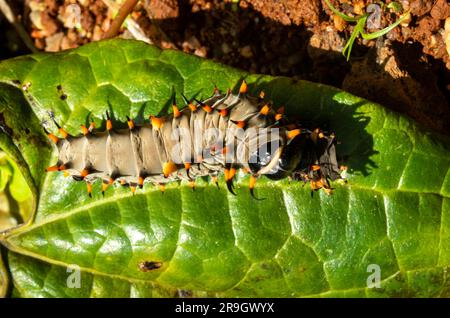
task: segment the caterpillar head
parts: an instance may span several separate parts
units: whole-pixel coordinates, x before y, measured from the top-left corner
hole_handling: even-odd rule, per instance
[[[277,180],[289,177],[296,179],[300,179],[305,182],[309,181],[313,190],[322,188],[331,190],[328,180],[335,180],[341,178],[339,167],[337,162],[335,146],[336,144],[334,134],[326,134],[317,129],[314,131],[302,130],[298,129],[294,130],[280,129],[278,136],[269,138],[270,142],[260,143],[250,155],[248,165],[252,173],[256,175],[264,175],[273,180]]]

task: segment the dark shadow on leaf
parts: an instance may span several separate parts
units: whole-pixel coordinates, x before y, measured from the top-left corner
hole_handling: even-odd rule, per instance
[[[371,157],[378,153],[374,148],[373,136],[366,132],[366,128],[370,121],[370,117],[357,110],[367,102],[363,100],[351,104],[339,102],[335,96],[343,92],[327,86],[317,87],[312,83],[281,77],[268,81],[260,76],[256,82],[249,84],[249,90],[256,96],[262,89],[269,99],[275,101],[274,108],[286,106],[286,115],[290,121],[297,122],[306,128],[313,129],[318,127],[323,130],[335,132],[338,141],[337,152],[339,163],[347,166],[352,173],[360,173],[366,177],[377,166]]]
[[[450,133],[450,126],[445,123],[450,122],[449,93],[447,86],[449,74],[442,60],[437,60],[427,55],[427,62],[423,61],[423,47],[415,41],[416,50],[407,43],[393,42],[390,48],[394,52],[382,63],[378,63],[381,54],[376,52],[378,44],[370,48],[355,41],[351,54],[351,58],[348,63],[340,51],[351,33],[351,26],[342,32],[334,30],[325,30],[322,25],[313,33],[303,25],[295,25],[294,19],[287,19],[290,24],[283,24],[261,13],[259,7],[253,7],[251,3],[246,3],[246,7],[237,8],[228,3],[210,10],[198,9],[193,10],[193,4],[187,0],[179,0],[179,17],[163,19],[152,19],[151,23],[156,28],[151,40],[162,48],[167,42],[172,43],[181,51],[185,51],[186,39],[195,39],[206,53],[206,58],[256,74],[260,73],[275,76],[286,76],[331,85],[376,102],[407,115],[430,128],[448,134]],[[325,13],[326,5],[318,0],[319,23],[333,20]],[[397,73],[388,70],[385,64],[392,59],[396,61],[392,65],[400,67]],[[245,47],[250,54],[242,54],[241,49]],[[387,37],[379,38],[381,45]],[[399,77],[398,72],[405,73]]]

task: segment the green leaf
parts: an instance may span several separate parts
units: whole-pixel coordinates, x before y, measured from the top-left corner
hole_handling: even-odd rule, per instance
[[[365,24],[367,20],[367,16],[364,16],[360,18],[355,26],[353,31],[349,39],[343,49],[341,53],[345,56],[348,62],[350,58],[350,56],[354,42],[358,36],[358,35],[363,33]]]
[[[15,162],[4,153],[0,151],[0,231],[8,229],[29,218],[32,213],[33,203],[33,199],[32,194]]]
[[[0,152],[0,192],[4,192],[7,186],[8,186],[12,196],[15,200],[21,202],[29,199],[32,195],[32,194],[27,184],[15,162],[5,154]]]
[[[78,297],[97,296],[242,296],[289,297],[306,296],[329,297],[450,296],[450,282],[447,272],[450,262],[450,139],[424,129],[409,119],[375,104],[328,86],[290,79],[248,74],[210,61],[168,50],[164,51],[137,41],[111,40],[90,44],[75,50],[54,54],[40,54],[0,62],[0,96],[4,121],[14,134],[1,136],[0,147],[15,159],[35,195],[39,194],[39,204],[32,222],[3,234],[1,241],[9,250],[8,261],[16,296]],[[56,120],[72,134],[78,134],[79,124],[86,124],[90,116],[101,126],[106,109],[113,112],[117,122],[125,123],[126,117],[145,118],[160,111],[170,100],[172,89],[187,96],[208,97],[216,84],[222,90],[239,85],[242,78],[246,79],[253,95],[263,89],[277,107],[285,104],[287,114],[312,125],[328,125],[342,142],[337,149],[348,167],[348,184],[334,184],[336,189],[331,197],[319,191],[312,196],[309,189],[296,182],[263,180],[257,184],[257,195],[267,200],[254,201],[248,193],[248,177],[240,175],[237,184],[237,197],[230,195],[222,182],[219,190],[207,180],[200,180],[194,192],[185,183],[169,185],[164,195],[148,183],[133,196],[127,189],[109,187],[103,199],[98,182],[94,187],[94,198],[89,200],[83,183],[66,179],[59,173],[43,174],[44,167],[54,163],[56,153],[40,127],[40,121],[49,119],[48,111],[53,111]],[[377,264],[381,270],[381,288],[367,288],[370,264]],[[80,267],[81,288],[69,288],[67,268],[75,265]],[[145,272],[139,271],[139,264],[145,261],[161,262],[160,268]],[[22,84],[28,90],[21,93]]]

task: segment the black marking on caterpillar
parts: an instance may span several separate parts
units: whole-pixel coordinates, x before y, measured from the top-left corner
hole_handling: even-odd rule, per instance
[[[163,262],[153,261],[143,261],[142,263],[141,261],[138,265],[139,270],[143,272],[147,272],[155,270],[161,268],[163,264],[161,263]]]
[[[102,179],[102,194],[109,185],[117,182],[130,187],[134,194],[136,187],[142,188],[145,180],[160,186],[163,192],[165,183],[177,180],[188,180],[193,188],[196,177],[210,176],[217,185],[217,175],[223,171],[228,190],[235,195],[233,181],[237,169],[242,169],[250,174],[249,186],[251,195],[255,198],[254,189],[257,178],[264,175],[273,180],[287,178],[309,182],[312,190],[324,189],[327,193],[331,193],[330,180],[342,179],[336,156],[336,141],[334,133],[328,133],[317,128],[310,130],[288,120],[282,107],[275,111],[271,103],[266,101],[263,91],[258,97],[248,96],[247,85],[243,80],[238,94],[232,94],[230,89],[223,95],[215,86],[213,96],[203,101],[195,99],[190,100],[181,94],[186,104],[181,110],[176,104],[174,93],[172,103],[173,113],[160,117],[150,115],[150,124],[136,125],[133,120],[127,117],[128,129],[114,129],[110,114],[106,113],[106,131],[96,133],[93,121],[89,127],[81,125],[82,134],[78,136],[71,136],[50,116],[58,129],[60,137],[47,131],[48,136],[58,146],[59,154],[57,165],[48,167],[46,171],[62,171],[77,181],[85,181],[91,197],[92,183],[97,179]],[[56,87],[60,93],[62,86]]]

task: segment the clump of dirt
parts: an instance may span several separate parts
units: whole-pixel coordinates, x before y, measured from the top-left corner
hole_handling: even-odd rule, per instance
[[[92,41],[97,41],[101,39],[104,32],[109,29],[112,16],[107,7],[102,1],[93,1],[87,0],[75,2],[76,1],[38,0],[28,0],[27,4],[29,11],[29,25],[31,29],[31,36],[35,42],[35,46],[39,49],[47,51],[58,51],[77,47]]]
[[[240,7],[245,8],[251,7],[256,11],[260,12],[262,16],[269,17],[273,20],[279,22],[283,25],[304,25],[307,27],[318,28],[321,21],[319,19],[322,10],[320,1],[307,1],[289,0],[281,2],[277,1],[252,0],[240,1]]]
[[[416,17],[416,26],[412,27],[411,30],[405,30],[406,34],[411,36],[412,40],[419,42],[423,47],[423,52],[437,59],[442,59],[446,63],[446,67],[450,70],[450,52],[447,52],[444,37],[444,27],[445,19],[449,17],[450,13],[450,4],[445,0],[439,0],[432,2],[433,1],[415,0],[410,5],[412,15]]]
[[[357,16],[365,13],[371,5],[376,4],[379,15],[367,23],[366,32],[373,32],[388,26],[396,21],[402,12],[410,11],[410,17],[382,38],[369,41],[358,39],[355,43],[348,63],[341,53],[353,31],[355,23],[349,23],[333,13],[323,0],[161,0],[142,0],[133,11],[122,36],[140,39],[164,48],[171,48],[211,59],[255,73],[282,75],[324,83],[339,87],[399,111],[436,130],[450,134],[449,118],[450,114],[449,102],[450,34],[449,5],[446,0],[402,0],[381,2],[373,0],[329,0],[338,10],[348,15]],[[38,49],[49,51],[57,51],[78,46],[100,39],[109,26],[122,1],[114,0],[26,0],[23,6],[23,20]]]

